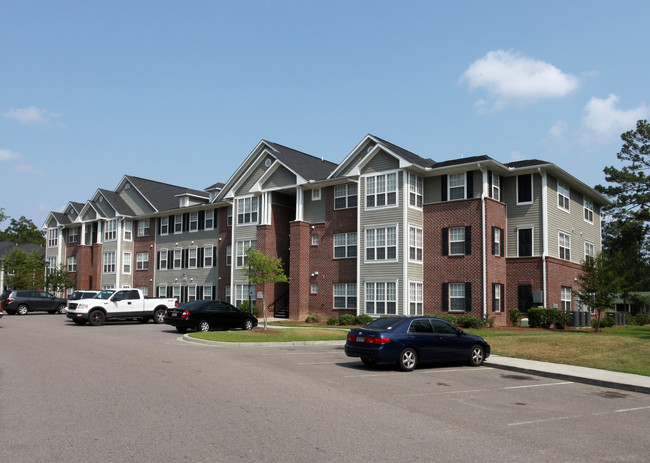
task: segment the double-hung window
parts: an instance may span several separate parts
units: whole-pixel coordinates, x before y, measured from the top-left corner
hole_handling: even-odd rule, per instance
[[[137,236],[139,237],[148,236],[150,231],[150,219],[142,219],[138,220],[138,225]]]
[[[206,286],[203,286],[203,300],[212,300],[212,286],[208,285],[204,285]]]
[[[502,256],[502,234],[503,230],[497,227],[492,227],[492,255],[497,256]]]
[[[357,257],[357,232],[352,232],[350,233],[343,233],[334,235],[334,258],[348,258]]]
[[[198,231],[199,227],[199,216],[198,212],[191,212],[189,216],[189,230],[190,232],[194,232]]]
[[[178,214],[174,216],[174,234],[178,234],[182,233],[183,229],[183,216],[182,214]]]
[[[461,255],[465,254],[465,227],[453,227],[449,229],[449,255]]]
[[[70,272],[76,272],[77,264],[77,260],[76,256],[72,256],[67,258],[67,271]]]
[[[164,248],[159,251],[159,269],[162,270],[167,270],[168,268],[168,249]]]
[[[423,282],[409,282],[409,305],[410,315],[423,315]]]
[[[169,217],[161,217],[160,220],[160,235],[163,236],[168,235],[169,231]]]
[[[585,198],[584,201],[584,220],[589,223],[593,224],[594,220],[594,207],[593,202]]]
[[[132,264],[132,256],[131,252],[124,252],[123,255],[123,273],[128,274],[132,273],[131,272]]]
[[[334,209],[343,209],[348,208],[357,207],[358,198],[357,193],[357,185],[352,183],[351,184],[339,185],[334,187]]]
[[[365,282],[365,306],[367,314],[376,315],[388,315],[397,313],[397,307],[396,282]]]
[[[504,307],[504,298],[503,300],[504,284],[494,283],[493,282],[492,287],[493,295],[492,293],[493,304],[492,308],[493,312],[501,312]]]
[[[258,215],[259,205],[258,197],[254,196],[253,197],[238,199],[237,202],[237,224],[256,224],[258,221]]]
[[[366,207],[371,208],[378,207],[395,206],[397,203],[397,173],[389,173],[366,177]]]
[[[68,230],[68,242],[70,243],[74,243],[78,242],[79,231],[79,227],[75,227]]]
[[[449,289],[449,311],[466,311],[466,283],[449,283],[448,287]]]
[[[174,248],[173,251],[173,267],[174,269],[178,269],[182,268],[182,248]]]
[[[493,172],[490,172],[491,176],[491,186],[490,197],[495,200],[500,201],[500,187],[501,189],[500,180],[500,175]]]
[[[116,260],[115,251],[109,251],[103,253],[103,273],[108,274],[114,274],[116,270]]]
[[[366,261],[397,261],[397,230],[395,226],[391,226],[387,227],[370,228],[366,229]]]
[[[245,267],[248,263],[248,255],[246,251],[249,249],[256,250],[256,240],[241,240],[236,242],[236,267],[241,268]]]
[[[563,286],[561,288],[561,309],[565,311],[571,311],[572,294],[571,287],[567,287]]]
[[[418,262],[422,262],[423,258],[423,232],[422,228],[413,226],[409,226],[409,260]]]
[[[123,232],[124,240],[129,241],[133,240],[132,239],[133,222],[130,220],[125,220],[123,226]]]
[[[190,285],[188,285],[187,292],[187,298],[188,302],[196,300],[197,296],[197,286],[194,284]]]
[[[192,269],[197,268],[198,264],[198,251],[197,247],[191,247],[187,249],[188,255],[188,268]]]
[[[115,241],[117,238],[117,218],[108,220],[105,224],[104,237],[104,241]]]
[[[158,297],[167,297],[167,286],[166,284],[162,284],[158,286]]]
[[[231,266],[232,258],[232,247],[231,245],[227,245],[226,248],[226,266]]]
[[[149,255],[146,251],[142,253],[137,253],[136,260],[136,270],[147,270],[149,265]]]
[[[466,186],[465,188],[466,173],[460,173],[458,174],[450,174],[448,178],[448,196],[450,200],[465,199]]]
[[[213,267],[213,260],[214,246],[212,245],[206,245],[205,247],[204,245],[203,262],[203,267],[207,268],[212,267]]]
[[[559,246],[559,259],[569,260],[571,259],[570,255],[571,243],[571,239],[569,234],[563,232],[559,232],[558,236]]]
[[[216,212],[212,209],[213,210],[209,210],[205,211],[204,224],[204,229],[207,230],[212,230],[214,227],[214,212]]]
[[[229,206],[225,209],[227,209],[226,214],[227,215],[226,224],[229,227],[233,226],[232,225],[233,214],[233,210],[232,206]]]
[[[584,245],[585,255],[585,259],[588,257],[595,257],[595,246],[592,242],[585,241]]]
[[[409,172],[408,175],[409,199],[409,205],[420,208],[422,207],[423,187],[423,182],[422,177],[417,176]]]
[[[568,187],[564,182],[558,181],[557,185],[558,203],[558,208],[569,212],[570,208],[570,191]]]
[[[333,285],[334,299],[334,308],[343,309],[349,309],[356,308],[357,304],[356,289],[356,283],[336,283]]]
[[[48,228],[48,239],[47,243],[48,247],[56,247],[58,244],[58,229],[54,228],[50,228],[49,230]]]

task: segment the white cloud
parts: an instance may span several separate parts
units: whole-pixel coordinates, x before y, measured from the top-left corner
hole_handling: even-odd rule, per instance
[[[52,119],[60,117],[61,114],[54,113],[44,109],[37,108],[33,106],[26,107],[28,108],[12,109],[3,114],[4,117],[15,120],[24,125],[48,125]]]
[[[510,160],[511,162],[523,160],[527,159],[531,159],[529,157],[517,150],[513,150],[510,154]]]
[[[578,78],[569,74],[564,73],[553,65],[537,59],[531,58],[510,50],[496,50],[488,53],[483,57],[473,62],[461,77],[461,82],[466,82],[470,90],[483,89],[489,94],[493,109],[500,109],[510,104],[525,104],[534,102],[541,99],[563,97],[578,87]],[[486,102],[482,102],[479,107],[483,107]]]
[[[0,149],[0,162],[10,161],[13,160],[20,159],[22,156],[18,153],[13,152],[7,149]]]
[[[27,164],[20,164],[14,167],[15,170],[20,173],[27,174],[38,177],[44,177],[44,175],[43,170],[39,167],[34,166]]]
[[[558,138],[564,135],[566,132],[568,128],[568,124],[563,120],[558,120],[549,130],[549,134],[554,137]]]
[[[646,105],[642,104],[635,108],[625,110],[617,108],[619,100],[618,96],[613,94],[609,94],[607,99],[591,98],[583,110],[582,123],[583,134],[582,138],[583,142],[603,142],[612,141],[618,138],[622,133],[635,128],[637,120],[648,118],[650,111]]]

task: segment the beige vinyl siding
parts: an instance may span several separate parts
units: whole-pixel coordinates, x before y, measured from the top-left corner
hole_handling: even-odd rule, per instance
[[[506,204],[508,217],[507,224],[506,238],[507,242],[507,257],[517,257],[517,251],[518,241],[517,228],[533,228],[533,256],[541,256],[542,252],[542,244],[543,240],[542,225],[541,177],[536,174],[532,174],[533,188],[533,204],[517,205],[517,183],[516,176],[501,178],[502,184],[502,200]]]
[[[399,162],[396,158],[389,154],[382,151],[374,156],[362,169],[362,175],[371,174],[376,174],[381,173],[387,171],[391,171],[395,170],[399,168]]]
[[[296,177],[293,173],[283,166],[279,166],[264,183],[262,188],[266,190],[267,189],[274,189],[282,187],[292,186],[296,184]]]
[[[584,220],[583,194],[572,188],[570,182],[564,182],[565,186],[569,187],[570,193],[569,213],[558,207],[558,195],[557,191],[558,179],[548,174],[548,220],[549,234],[548,245],[549,256],[559,258],[559,244],[558,240],[560,231],[568,234],[571,238],[571,262],[580,263],[584,260],[584,244],[586,240],[594,245],[597,253],[600,249],[600,217],[596,212],[598,206],[594,203],[594,223],[590,224]]]
[[[141,196],[133,186],[127,189],[123,187],[118,193],[128,206],[134,211],[136,215],[140,215],[149,214],[155,212],[151,205]]]
[[[316,201],[312,201],[312,197],[311,190],[304,190],[304,218],[306,222],[314,223],[325,222],[326,218],[326,188],[321,188],[321,199]],[[333,201],[333,194],[332,199]]]
[[[352,169],[367,155],[368,150],[375,146],[374,142],[371,141],[362,146],[357,155],[350,159],[348,165],[337,175],[343,177],[349,174]]]

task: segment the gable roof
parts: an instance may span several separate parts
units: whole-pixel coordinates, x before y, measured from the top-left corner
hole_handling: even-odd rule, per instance
[[[7,255],[15,248],[21,249],[29,254],[35,250],[40,252],[43,256],[45,253],[45,248],[36,244],[28,243],[16,243],[9,241],[0,241],[0,259],[4,258]]]
[[[336,164],[314,156],[287,147],[282,145],[264,140],[269,145],[275,150],[274,154],[277,159],[288,167],[293,171],[302,177],[308,180],[320,180],[326,178],[336,168]]]
[[[405,160],[411,163],[425,168],[430,167],[436,162],[429,158],[424,158],[407,150],[382,139],[374,135],[370,134],[368,135],[373,138],[380,144],[389,151],[401,157]]]
[[[128,204],[124,201],[120,195],[113,191],[103,189],[99,189],[98,192],[100,192],[106,200],[115,211],[118,215],[127,216],[135,216],[136,214]]]
[[[187,188],[133,176],[125,175],[125,179],[129,181],[157,212],[159,212],[176,209],[180,206],[177,196],[182,195],[194,195],[208,200],[209,196],[205,191],[192,189]]]

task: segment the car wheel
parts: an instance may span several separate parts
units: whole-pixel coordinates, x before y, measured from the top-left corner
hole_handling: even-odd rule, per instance
[[[16,312],[20,315],[25,315],[27,314],[29,310],[27,305],[22,304],[17,307]]]
[[[477,344],[473,346],[470,352],[470,357],[469,361],[472,366],[478,366],[482,365],[485,358],[485,353],[483,347]]]
[[[154,323],[159,324],[165,323],[164,322],[165,309],[158,309],[154,311],[153,317]]]
[[[242,330],[250,330],[253,328],[253,324],[251,320],[250,319],[246,319],[244,323],[242,328],[244,329]]]
[[[409,372],[414,370],[417,364],[417,354],[415,350],[411,348],[405,348],[400,354],[398,362],[399,367],[403,371]]]
[[[86,321],[84,320],[77,319],[73,319],[73,322],[77,325],[81,326],[86,324]]]
[[[93,326],[100,326],[104,324],[106,317],[104,313],[100,310],[93,310],[89,315],[88,322]]]
[[[374,367],[377,365],[377,361],[374,359],[366,357],[361,357],[361,360],[363,364],[369,367]]]
[[[202,332],[206,332],[210,330],[210,325],[208,321],[202,320],[204,321],[199,322],[197,329],[197,330]]]
[[[177,332],[181,333],[185,333],[187,332],[187,328],[185,327],[176,327]]]
[[[57,308],[57,313],[60,314],[65,314],[66,312],[66,304],[60,304]]]

